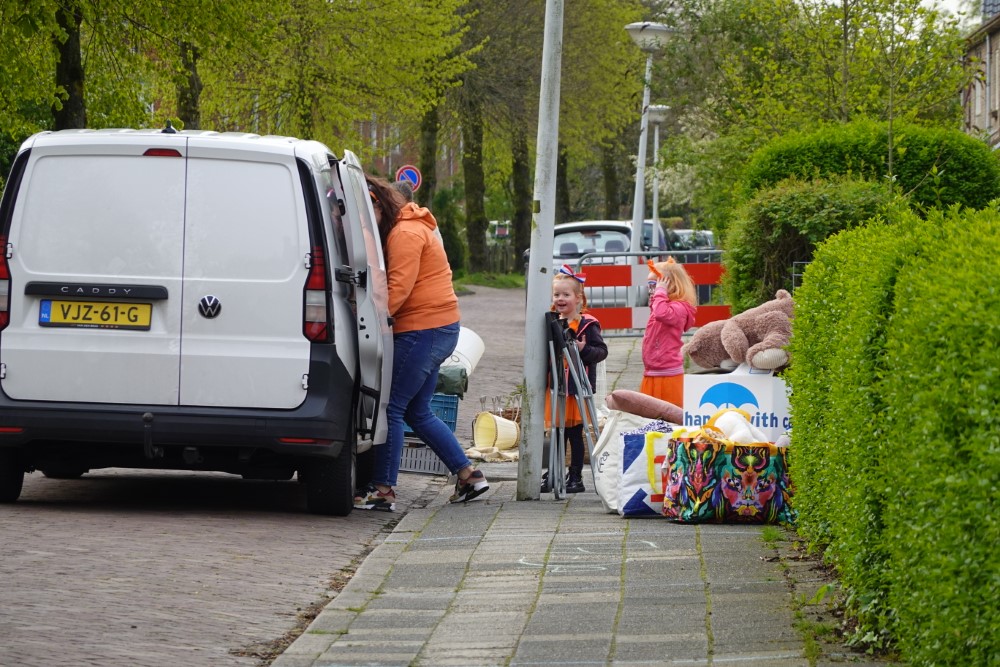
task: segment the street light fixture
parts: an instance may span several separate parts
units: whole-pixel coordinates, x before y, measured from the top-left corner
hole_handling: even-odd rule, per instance
[[[659,153],[659,135],[660,125],[666,121],[670,107],[665,105],[651,105],[648,109],[648,114],[649,120],[654,126],[654,165],[652,189],[652,218],[655,224],[659,224],[659,172],[656,168],[656,163]]]
[[[660,51],[672,29],[664,24],[648,22],[635,22],[624,27],[633,41],[647,56],[644,83],[644,90],[637,162],[632,227],[631,252],[641,252],[642,230],[644,221],[645,175],[645,165],[647,154],[647,134],[650,99],[650,87],[653,56]]]

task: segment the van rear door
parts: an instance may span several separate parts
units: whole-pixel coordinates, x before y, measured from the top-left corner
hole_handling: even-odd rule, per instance
[[[177,296],[181,306],[180,388],[179,401],[181,405],[294,408],[305,400],[311,345],[303,335],[303,290],[306,282],[310,242],[303,190],[295,159],[287,150],[239,152],[238,145],[215,137],[189,137],[186,220],[184,245],[183,292]]]
[[[10,323],[0,338],[0,359],[4,363],[3,391],[12,399],[115,403],[177,404],[178,397],[178,357],[181,346],[179,335],[185,175],[184,143],[176,137],[83,133],[71,136],[38,135],[31,143],[7,232],[10,278]],[[166,153],[149,152],[167,145]]]
[[[361,397],[359,430],[376,445],[387,441],[387,425],[386,410],[391,383],[393,360],[392,332],[389,324],[386,270],[382,248],[366,181],[359,160],[352,152],[346,150],[343,159],[337,163],[340,180],[344,187],[344,203],[348,219],[359,221],[359,226],[344,225],[354,274],[358,277],[357,297],[358,348],[360,367]]]

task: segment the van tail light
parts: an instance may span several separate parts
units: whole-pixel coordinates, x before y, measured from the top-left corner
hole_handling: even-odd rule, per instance
[[[282,444],[290,444],[294,445],[296,444],[319,445],[327,446],[332,445],[333,441],[328,439],[307,438],[297,437],[279,437],[278,442]]]
[[[0,236],[0,330],[5,329],[9,323],[10,281],[10,275],[8,263],[8,245],[6,236]]]
[[[149,148],[143,154],[144,156],[163,157],[182,157],[182,154],[177,149],[155,148]]]
[[[327,271],[325,255],[322,246],[314,246],[310,259],[310,265],[304,293],[303,332],[306,338],[312,342],[322,343],[331,342],[331,334],[329,325],[328,306],[330,284]]]

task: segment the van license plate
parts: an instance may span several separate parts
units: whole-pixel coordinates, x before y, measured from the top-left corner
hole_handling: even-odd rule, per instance
[[[152,304],[142,303],[101,302],[93,301],[68,301],[44,299],[40,302],[39,325],[45,327],[74,327],[108,329],[123,329],[150,330]]]

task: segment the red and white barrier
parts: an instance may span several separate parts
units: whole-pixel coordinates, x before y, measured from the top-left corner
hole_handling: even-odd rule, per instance
[[[649,267],[645,264],[618,265],[606,264],[588,264],[583,267],[586,277],[586,287],[591,288],[636,287],[640,286],[645,290]],[[592,308],[587,311],[600,321],[602,330],[629,329],[645,329],[650,311],[649,306],[631,307]],[[696,285],[719,285],[724,267],[719,263],[687,263],[682,264]],[[728,319],[731,315],[730,305],[705,305],[697,306],[695,325],[699,327],[713,321]]]

